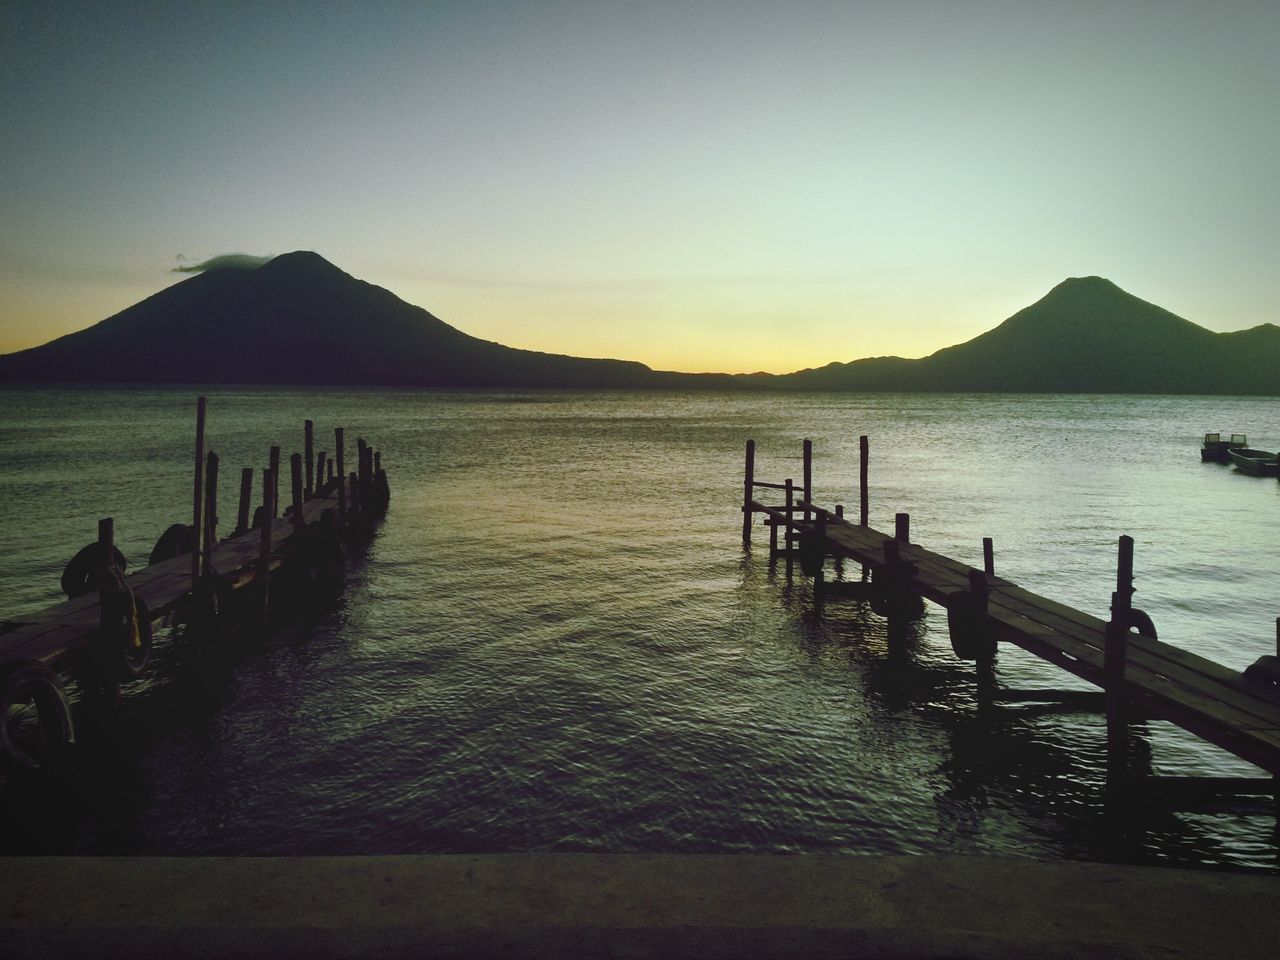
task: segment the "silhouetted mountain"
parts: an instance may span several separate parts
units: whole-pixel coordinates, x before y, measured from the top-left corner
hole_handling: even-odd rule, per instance
[[[295,251],[253,268],[210,270],[178,283],[94,326],[35,348],[0,357],[0,381],[363,385],[446,387],[563,387],[871,391],[1217,393],[1280,394],[1280,328],[1267,324],[1237,333],[1216,334],[1128,294],[1101,277],[1069,279],[988,333],[918,360],[882,356],[781,375],[690,374],[655,371],[637,362],[579,358],[515,349],[467,335],[386,290],[351,277],[315,253]]]
[[[1131,295],[1104,278],[1070,278],[992,330],[962,344],[942,349],[923,359],[876,358],[833,364],[784,376],[788,387],[823,390],[889,390],[977,392],[1054,392],[1280,394],[1280,328],[1270,323],[1236,333],[1215,333]]]
[[[94,326],[36,348],[0,357],[0,379],[49,381],[464,386],[643,387],[651,370],[640,362],[585,359],[514,349],[466,335],[418,307],[408,304],[386,290],[351,277],[315,253],[297,252],[279,256],[257,269],[212,269],[168,288]]]

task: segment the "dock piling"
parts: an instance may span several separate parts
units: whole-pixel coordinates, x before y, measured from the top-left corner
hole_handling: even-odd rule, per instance
[[[309,499],[315,491],[313,472],[314,458],[314,422],[307,418],[304,422],[304,456],[305,470],[304,496]]]
[[[273,484],[272,493],[269,507],[266,512],[269,519],[273,519],[279,515],[279,481],[281,450],[280,446],[272,445],[270,449],[269,463]]]
[[[209,451],[206,458],[205,507],[205,521],[203,545],[204,561],[210,563],[217,541],[217,494],[219,463],[217,452]],[[200,544],[196,543],[196,548],[200,549]]]
[[[338,490],[338,499],[339,521],[340,530],[345,530],[347,515],[346,492],[345,488],[346,476],[344,468],[344,429],[339,427],[335,429],[336,474],[339,479]]]
[[[236,530],[237,533],[242,533],[250,529],[250,516],[252,492],[252,485],[254,470],[250,467],[242,468]]]
[[[869,526],[868,493],[868,473],[869,441],[867,435],[861,435],[859,441],[860,514],[860,525],[864,527]]]
[[[114,539],[114,522],[112,517],[99,519],[98,530],[98,541],[100,556],[103,562],[110,565],[113,561]]]
[[[984,570],[985,574],[990,577],[995,575],[994,568],[993,539],[989,537],[984,537],[982,542],[983,546]]]
[[[968,581],[975,627],[976,651],[977,693],[980,706],[988,706],[993,702],[996,690],[995,668],[997,645],[989,625],[986,621],[989,597],[987,574],[971,568],[968,572]]]
[[[315,464],[315,485],[313,489],[313,494],[318,495],[321,487],[325,484],[325,465],[327,461],[327,451],[321,451],[316,455]]]
[[[292,499],[291,504],[293,525],[296,530],[300,531],[305,525],[302,506],[304,485],[302,463],[302,455],[293,452],[290,459],[291,473],[291,487]]]
[[[1106,625],[1103,668],[1105,699],[1109,782],[1119,784],[1127,770],[1128,737],[1125,680],[1130,616],[1133,591],[1133,538],[1123,534],[1119,539],[1116,591],[1112,594],[1111,617]]]
[[[197,416],[195,458],[194,502],[192,538],[191,577],[191,591],[195,591],[201,575],[201,565],[200,544],[202,539],[203,519],[203,485],[205,450],[205,433],[207,398],[202,396],[197,399]]]
[[[808,505],[812,502],[812,466],[813,444],[811,439],[804,439],[803,444],[803,496],[805,504],[804,517],[805,522],[810,522],[812,518],[812,513]]]
[[[784,531],[784,551],[786,559],[786,569],[788,581],[792,578],[793,566],[792,533],[789,524]],[[784,481],[785,499],[785,513],[788,523],[792,518],[794,506],[794,486],[792,478],[788,478]]]
[[[910,517],[908,513],[897,513],[895,516],[895,539],[904,543],[910,543]]]
[[[747,439],[746,444],[744,478],[744,488],[742,509],[743,515],[742,537],[744,546],[749,546],[751,541],[751,527],[753,515],[752,505],[754,490],[754,473],[755,443],[754,439]],[[776,528],[774,534],[776,546]]]
[[[276,481],[270,468],[263,471],[262,503],[263,509],[263,522],[260,529],[259,554],[257,577],[260,582],[262,618],[265,624],[269,609],[269,589],[270,563],[272,547],[272,519],[271,515],[272,501],[276,487]]]

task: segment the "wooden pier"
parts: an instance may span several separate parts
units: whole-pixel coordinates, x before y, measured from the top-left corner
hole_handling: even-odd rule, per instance
[[[1108,783],[1133,784],[1127,756],[1131,720],[1164,719],[1278,777],[1280,770],[1280,659],[1267,655],[1241,673],[1159,640],[1152,619],[1133,606],[1133,540],[1120,536],[1117,580],[1106,621],[1042,596],[995,575],[991,540],[983,541],[984,570],[913,544],[908,514],[896,514],[894,533],[878,532],[868,524],[867,468],[868,437],[860,438],[860,509],[857,523],[845,519],[841,505],[829,510],[812,502],[812,443],[804,441],[804,485],[756,480],[754,441],[747,441],[742,511],[744,545],[749,545],[755,516],[761,515],[771,534],[771,556],[784,558],[789,574],[796,562],[813,581],[816,606],[840,596],[863,600],[887,619],[890,653],[901,650],[907,621],[923,611],[922,598],[946,608],[952,649],[959,658],[976,662],[976,688],[981,702],[1061,699],[1094,704],[1107,715]],[[1013,644],[1101,689],[1099,695],[1081,691],[1001,691],[996,683],[995,666],[999,643]],[[1267,778],[1146,778],[1147,785],[1186,797],[1239,794],[1274,795],[1277,780]],[[826,583],[826,558],[860,564],[862,581]],[[780,492],[782,503],[765,503],[759,498],[761,489]]]
[[[289,456],[289,505],[280,510],[280,447],[272,447],[258,487],[253,467],[241,472],[236,526],[226,537],[218,538],[218,454],[205,449],[206,398],[197,400],[192,525],[175,524],[159,539],[150,563],[125,576],[123,559],[115,548],[113,518],[100,520],[97,541],[85,547],[68,565],[62,583],[70,599],[0,624],[0,763],[32,767],[74,740],[74,726],[63,686],[67,677],[114,694],[119,684],[143,675],[149,661],[154,624],[184,622],[199,627],[227,617],[231,609],[264,623],[275,581],[289,581],[292,594],[334,594],[340,588],[345,546],[366,535],[385,514],[391,493],[380,455],[362,439],[357,441],[357,469],[346,473],[343,428],[335,429],[334,456],[315,452],[314,422],[305,421],[302,452]]]

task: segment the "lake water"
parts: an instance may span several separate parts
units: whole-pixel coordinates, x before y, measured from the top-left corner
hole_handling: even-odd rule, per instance
[[[757,479],[801,478],[801,438],[815,440],[815,498],[856,508],[858,434],[870,439],[872,525],[892,530],[894,512],[910,512],[913,541],[981,565],[981,537],[994,537],[997,572],[1036,591],[1105,617],[1115,576],[1116,537],[1136,538],[1136,605],[1148,611],[1162,638],[1238,669],[1273,649],[1280,610],[1280,484],[1198,461],[1204,431],[1247,432],[1254,447],[1280,446],[1280,400],[1212,397],[495,393],[209,390],[209,438],[222,460],[223,517],[231,516],[240,466],[264,466],[269,445],[301,448],[302,419],[317,421],[318,447],[331,447],[334,425],[383,450],[394,497],[385,524],[350,563],[343,597],[332,608],[291,616],[261,638],[216,657],[179,631],[161,632],[152,676],[126,689],[115,723],[87,729],[77,789],[38,803],[36,819],[0,834],[3,850],[67,852],[255,855],[559,850],[674,852],[956,852],[1184,864],[1277,867],[1274,817],[1153,811],[1124,821],[1103,814],[1104,754],[1102,719],[1025,707],[980,716],[973,700],[973,666],[953,658],[943,613],[933,607],[914,631],[908,665],[887,661],[884,623],[860,604],[833,602],[819,618],[812,611],[808,581],[770,566],[766,536],[744,553],[740,540],[743,442],[757,440]],[[0,390],[0,615],[9,618],[59,600],[58,580],[66,559],[94,537],[99,517],[113,516],[117,541],[135,568],[168,524],[189,519],[196,390]],[[1147,725],[1157,773],[1256,774],[1256,770],[1163,724]],[[999,676],[1011,688],[1074,685],[1065,674],[1019,652],[1002,649]],[[31,818],[31,797],[5,798]]]

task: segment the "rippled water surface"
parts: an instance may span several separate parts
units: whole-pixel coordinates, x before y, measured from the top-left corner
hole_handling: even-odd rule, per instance
[[[346,592],[330,609],[293,613],[260,638],[234,637],[218,652],[177,631],[161,632],[154,675],[126,690],[115,721],[81,726],[84,765],[76,790],[41,804],[36,826],[3,833],[3,850],[266,854],[564,850],[711,852],[959,852],[1275,868],[1275,818],[1245,813],[1103,815],[1104,740],[1100,717],[1024,707],[978,715],[971,666],[951,656],[944,615],[933,607],[913,631],[907,663],[888,661],[883,622],[860,603],[840,603],[815,616],[807,580],[770,565],[762,530],[749,552],[740,543],[743,442],[758,441],[758,479],[800,478],[801,438],[815,440],[815,498],[857,506],[857,435],[871,436],[871,523],[892,530],[894,512],[910,512],[914,541],[980,565],[982,536],[994,537],[998,573],[1101,616],[1113,589],[1116,536],[1136,538],[1136,602],[1154,618],[1162,638],[1239,669],[1273,650],[1280,603],[1280,484],[1198,461],[1203,431],[1247,432],[1254,447],[1280,446],[1280,402],[1268,399],[1052,396],[791,396],[576,393],[458,394],[211,390],[208,433],[223,462],[223,517],[230,516],[240,466],[263,466],[270,443],[300,449],[302,419],[314,418],[322,447],[338,425],[381,448],[394,491],[390,514],[372,542],[350,559]],[[195,390],[104,391],[0,389],[0,616],[14,617],[57,600],[61,566],[112,515],[121,549],[139,566],[162,529],[190,514]],[[1161,723],[1141,727],[1157,773],[1256,774],[1255,770]],[[1001,650],[1000,679],[1010,687],[1074,686],[1069,677],[1015,650]]]

